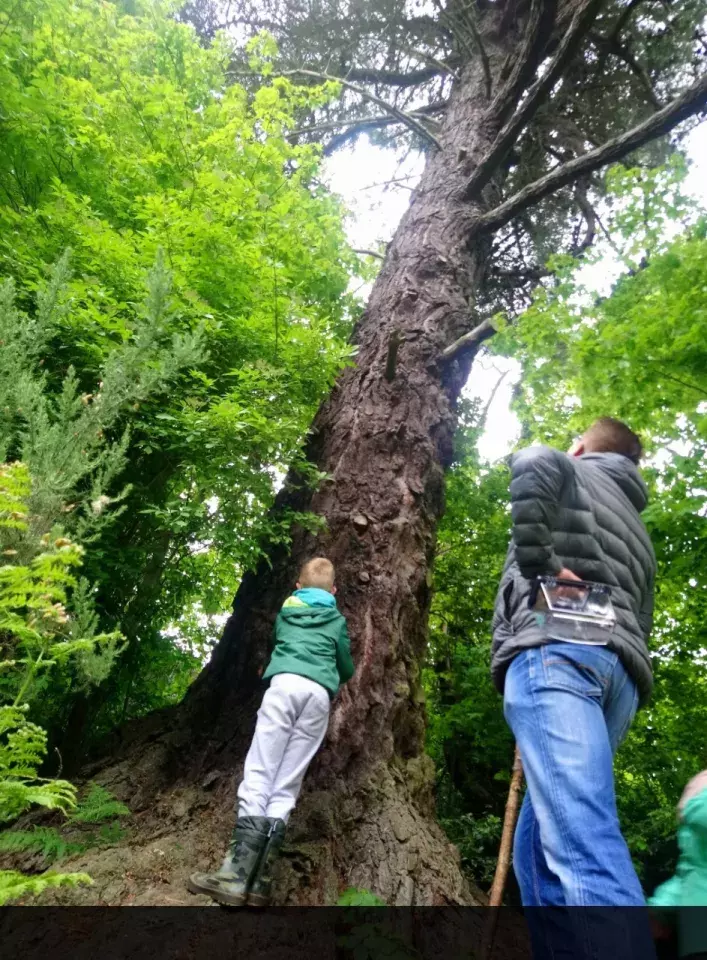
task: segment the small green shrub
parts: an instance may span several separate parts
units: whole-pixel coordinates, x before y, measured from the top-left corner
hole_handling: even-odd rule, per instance
[[[348,888],[339,896],[336,906],[355,907],[377,907],[386,906],[386,902],[370,891],[364,889],[352,888]]]

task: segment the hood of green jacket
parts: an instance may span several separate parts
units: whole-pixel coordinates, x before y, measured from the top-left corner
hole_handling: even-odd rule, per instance
[[[292,597],[310,606],[336,607],[336,601],[333,594],[323,589],[314,587],[306,587],[297,589]]]

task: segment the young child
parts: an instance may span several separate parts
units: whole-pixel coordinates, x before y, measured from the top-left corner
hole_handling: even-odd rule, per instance
[[[286,600],[276,619],[274,651],[263,677],[271,681],[258,713],[256,729],[245,763],[243,780],[238,790],[238,817],[228,852],[220,870],[214,874],[193,874],[186,885],[192,893],[206,893],[219,903],[231,906],[266,906],[270,901],[273,865],[284,840],[286,823],[297,801],[308,766],[322,744],[327,730],[331,700],[354,673],[346,622],[335,604],[334,567],[329,560],[315,557],[301,568],[295,593]]]
[[[678,831],[678,841],[680,853],[675,875],[655,891],[648,903],[656,922],[656,934],[668,935],[670,927],[677,927],[679,957],[687,958],[707,958],[707,910],[681,909],[692,907],[707,907],[707,769],[694,777],[685,788],[678,809],[679,824]]]

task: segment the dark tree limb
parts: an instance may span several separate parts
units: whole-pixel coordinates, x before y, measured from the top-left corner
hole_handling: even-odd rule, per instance
[[[502,120],[514,110],[530,78],[535,73],[551,35],[556,12],[556,0],[532,0],[530,13],[525,29],[525,40],[515,60],[510,75],[489,106],[488,115]]]
[[[637,8],[647,1],[645,0],[630,0],[615,23],[612,33],[613,38],[617,38],[623,30]]]
[[[294,70],[286,71],[280,75],[288,77],[293,76],[306,76],[322,81],[328,81],[337,83],[366,99],[374,103],[391,116],[395,118],[437,149],[441,149],[441,145],[435,136],[410,114],[400,110],[393,105],[388,103],[366,89],[350,82],[343,78],[326,73],[322,73],[306,69],[300,68]]]
[[[386,258],[383,254],[371,250],[365,249],[353,249],[353,252],[359,255],[364,256],[368,256],[376,258],[382,261]]]
[[[473,8],[462,7],[461,11],[464,17],[464,22],[468,27],[476,47],[478,51],[484,75],[484,79],[486,98],[490,100],[492,89],[492,82],[490,62],[483,40],[480,33]]]
[[[451,58],[443,61],[436,58],[429,53],[409,46],[401,42],[399,48],[410,56],[423,60],[432,66],[436,68],[439,76],[447,75],[456,80],[460,79],[458,71],[456,68],[457,64],[456,58]]]
[[[581,241],[574,244],[571,251],[572,256],[576,257],[583,253],[594,243],[598,222],[598,217],[594,208],[587,198],[587,183],[580,185],[579,183],[575,192],[575,201],[585,221],[586,227],[585,235]]]
[[[586,0],[577,11],[556,52],[551,63],[546,71],[530,88],[523,102],[499,133],[490,151],[477,167],[466,188],[465,199],[469,200],[478,195],[491,178],[500,163],[514,144],[524,127],[531,121],[542,101],[556,83],[569,60],[573,56],[602,5],[603,0]]]
[[[702,78],[663,108],[624,134],[608,141],[599,147],[557,167],[548,174],[523,188],[495,209],[482,216],[477,222],[476,229],[484,232],[501,227],[522,211],[535,204],[545,197],[580,178],[608,164],[619,160],[648,142],[671,131],[675,126],[704,109],[707,104],[707,73]]]

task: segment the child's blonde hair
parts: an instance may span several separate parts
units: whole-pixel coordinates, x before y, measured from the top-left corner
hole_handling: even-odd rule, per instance
[[[328,559],[321,557],[316,557],[306,562],[302,567],[299,573],[298,581],[301,587],[313,587],[332,592],[335,573],[333,564]]]

